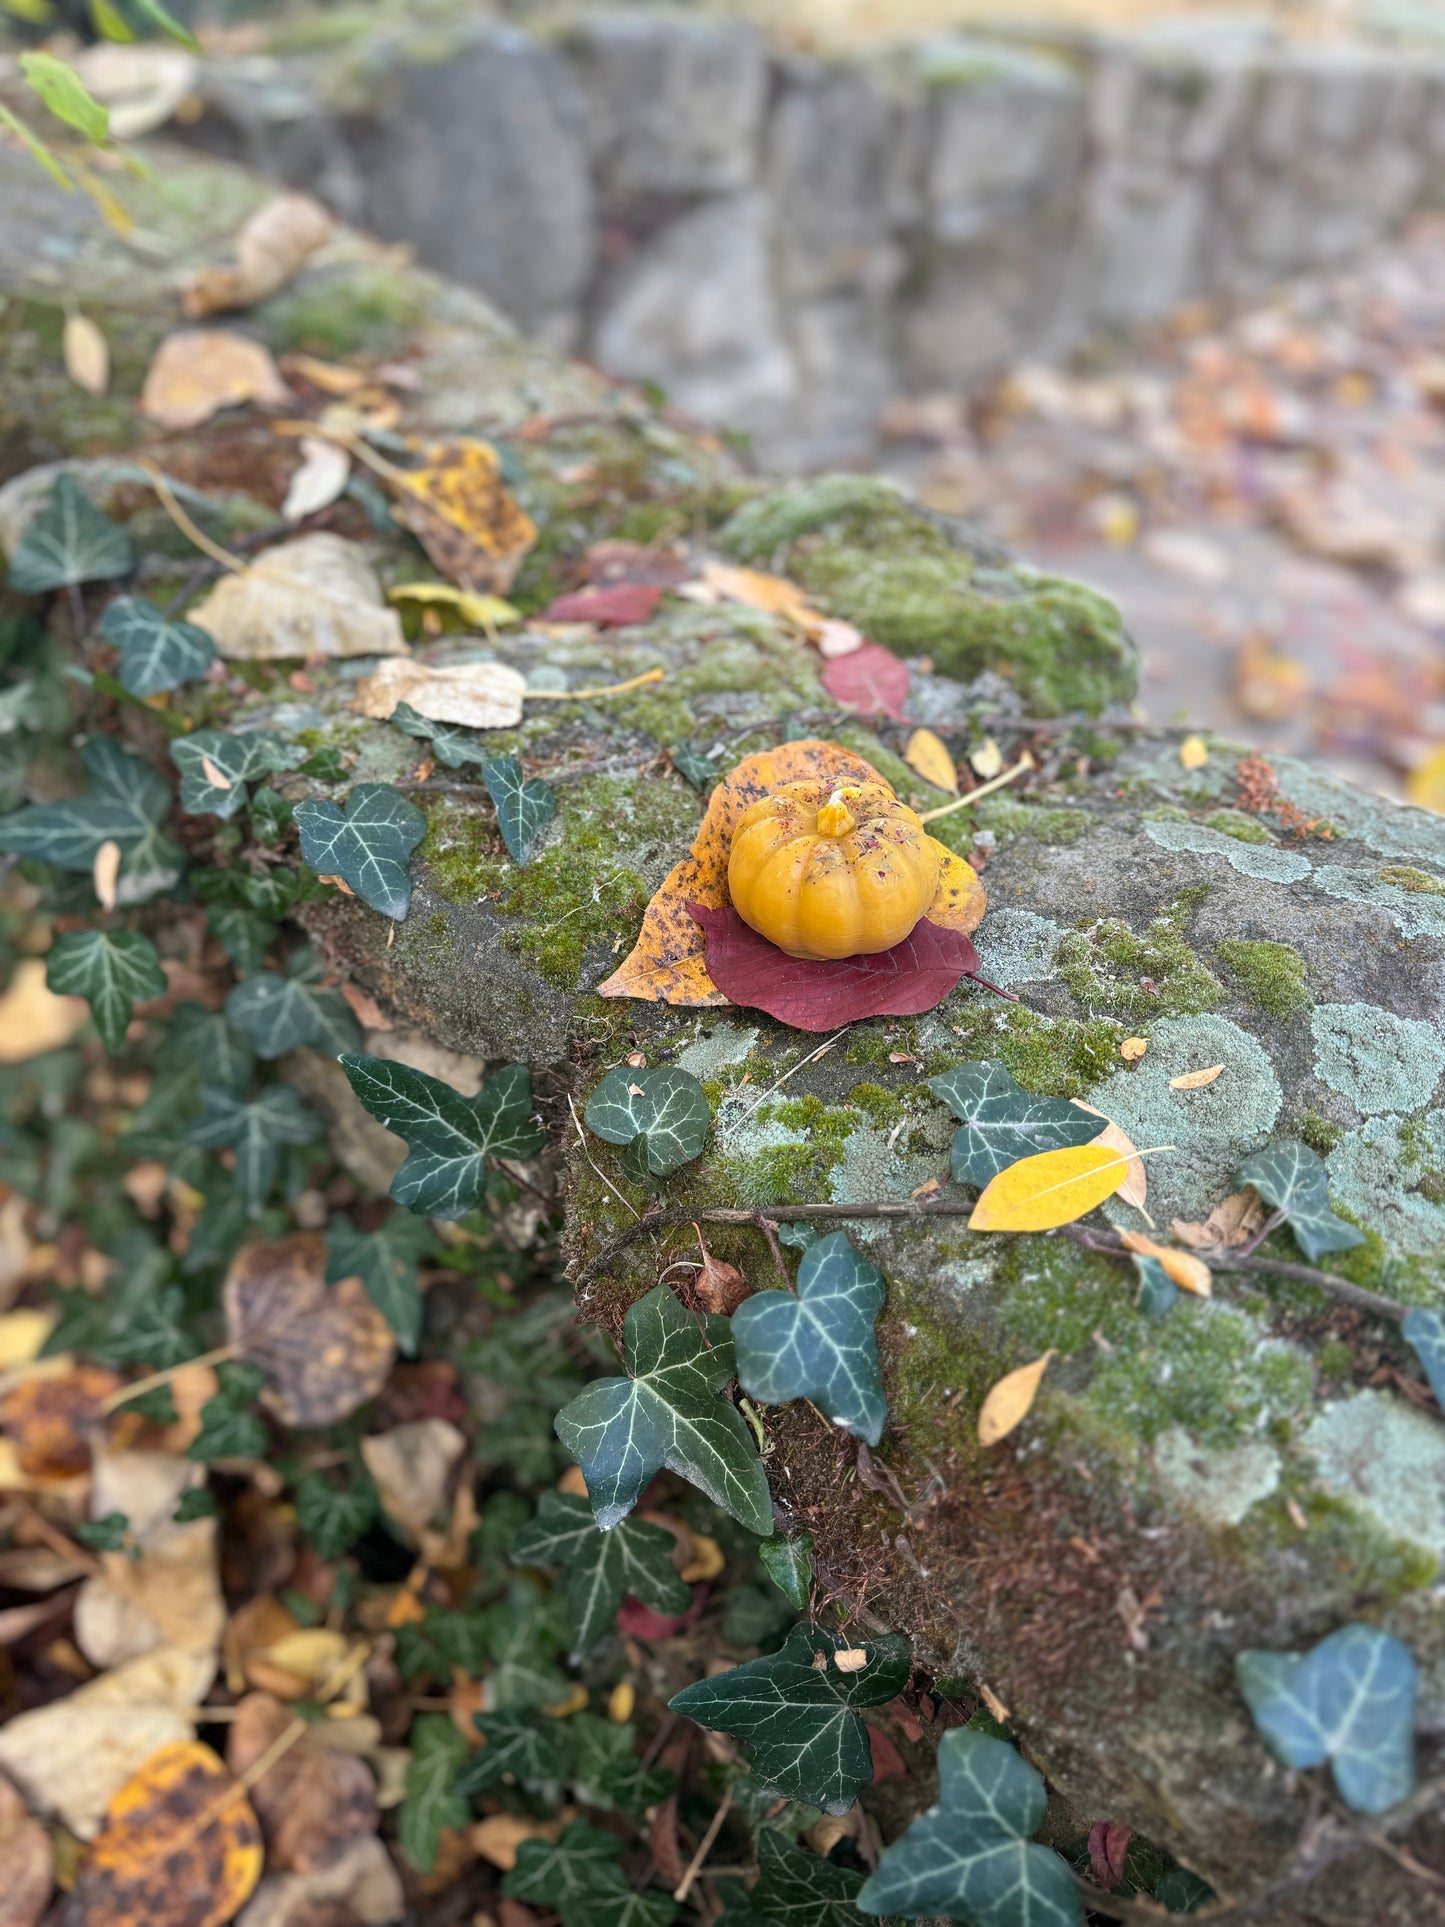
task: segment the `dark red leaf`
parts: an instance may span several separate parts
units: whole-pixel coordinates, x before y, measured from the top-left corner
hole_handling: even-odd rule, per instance
[[[905,1780],[908,1776],[908,1770],[901,1754],[889,1736],[878,1727],[870,1723],[866,1726],[872,1765],[872,1784],[876,1786],[892,1780]]]
[[[634,1597],[627,1598],[619,1608],[616,1617],[616,1627],[621,1634],[642,1640],[658,1640],[671,1637],[693,1625],[701,1615],[708,1589],[704,1583],[693,1586],[692,1604],[685,1614],[667,1617],[658,1614]]]
[[[715,911],[690,902],[688,913],[704,929],[706,970],[713,983],[733,1003],[762,1011],[802,1031],[827,1031],[869,1016],[919,1015],[937,1006],[981,960],[968,937],[923,919],[903,942],[886,952],[838,960],[820,961],[792,958],[746,925],[731,906]]]
[[[1133,1833],[1129,1827],[1118,1823],[1100,1822],[1091,1827],[1088,1838],[1088,1847],[1091,1869],[1095,1883],[1105,1891],[1112,1892],[1123,1882],[1125,1857]]]
[[[551,621],[585,621],[611,627],[630,626],[648,621],[655,612],[663,592],[660,586],[624,582],[601,587],[593,587],[556,598],[545,612],[544,619]]]
[[[864,714],[882,714],[899,721],[905,719],[904,707],[908,698],[910,677],[907,665],[889,651],[870,641],[866,641],[859,649],[826,661],[821,672],[822,685],[835,700]]]

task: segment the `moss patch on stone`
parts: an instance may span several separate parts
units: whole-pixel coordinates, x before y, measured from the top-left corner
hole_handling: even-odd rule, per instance
[[[1415,867],[1407,865],[1388,865],[1376,872],[1380,881],[1411,893],[1445,896],[1445,881]]]
[[[1268,1015],[1283,1022],[1310,1003],[1303,959],[1293,946],[1277,942],[1227,938],[1216,945],[1217,955],[1251,1000]]]
[[[1210,1010],[1223,1001],[1224,990],[1181,934],[1188,907],[1179,903],[1167,914],[1154,920],[1141,936],[1117,919],[1103,919],[1085,931],[1070,932],[1058,946],[1055,968],[1078,1002],[1094,1014],[1106,1014],[1124,1022],[1144,1022],[1163,1015],[1195,1014]]]
[[[1273,840],[1258,819],[1238,810],[1227,809],[1218,811],[1204,819],[1206,827],[1232,837],[1241,842],[1256,844],[1267,844]]]

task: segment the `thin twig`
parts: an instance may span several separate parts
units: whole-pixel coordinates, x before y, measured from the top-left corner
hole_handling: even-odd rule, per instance
[[[695,1880],[719,1832],[732,1803],[732,1794],[730,1790],[724,1797],[701,1840],[692,1860],[674,1891],[673,1898],[680,1903],[686,1901]]]
[[[176,525],[197,548],[225,569],[235,573],[243,573],[246,565],[238,558],[216,543],[199,528],[182,507],[164,475],[150,463],[142,461],[139,466],[148,477],[163,507]]]
[[[98,1409],[102,1415],[108,1415],[121,1406],[144,1394],[172,1383],[179,1374],[192,1368],[205,1367],[234,1360],[238,1355],[240,1347],[230,1343],[122,1386],[102,1400]]]
[[[755,1215],[755,1221],[768,1243],[772,1255],[785,1287],[791,1291],[793,1282],[785,1261],[778,1238],[775,1223],[764,1213],[760,1212]]]
[[[523,702],[537,700],[567,702],[618,695],[646,685],[654,684],[664,679],[666,671],[661,667],[655,667],[631,679],[617,684],[602,687],[557,691],[527,689],[523,694]]]
[[[1399,1322],[1407,1316],[1409,1307],[1323,1270],[1289,1261],[1255,1257],[1242,1253],[1210,1253],[1202,1254],[1210,1269],[1226,1272],[1279,1276],[1312,1286],[1355,1306]],[[1098,1255],[1128,1259],[1132,1254],[1121,1244],[1115,1244],[1080,1226],[1064,1227],[1066,1237]]]
[[[1002,788],[1030,769],[1037,767],[1035,760],[1026,749],[1010,768],[951,803],[921,814],[919,821],[926,824],[951,814]]]
[[[587,1147],[585,1135],[572,1096],[568,1093],[568,1103],[584,1156],[594,1172],[607,1188],[638,1222],[633,1228],[634,1233],[647,1219],[642,1218],[605,1175],[592,1157]],[[685,1216],[678,1222],[689,1222]]]

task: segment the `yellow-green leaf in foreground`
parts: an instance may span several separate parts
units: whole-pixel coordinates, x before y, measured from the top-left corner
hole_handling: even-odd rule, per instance
[[[970,1230],[1039,1231],[1070,1223],[1103,1202],[1117,1190],[1127,1175],[1130,1160],[1114,1148],[1094,1143],[1051,1150],[1020,1160],[995,1176],[981,1194],[969,1220]]]

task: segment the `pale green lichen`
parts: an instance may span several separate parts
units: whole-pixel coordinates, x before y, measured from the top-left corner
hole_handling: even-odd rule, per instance
[[[1282,1022],[1310,1004],[1303,959],[1293,946],[1277,942],[1226,938],[1215,946],[1218,956],[1249,998],[1270,1017]]]
[[[980,957],[982,974],[1007,990],[1023,983],[1040,982],[1050,977],[1057,947],[1067,934],[1060,925],[1033,912],[1006,907],[990,912],[973,936]]]
[[[1174,1427],[1162,1434],[1155,1442],[1154,1460],[1156,1473],[1165,1489],[1182,1504],[1212,1525],[1239,1526],[1255,1505],[1270,1497],[1279,1487],[1281,1464],[1279,1452],[1265,1440],[1246,1440],[1233,1447],[1208,1449],[1197,1445],[1183,1428]]]
[[[1390,1535],[1427,1549],[1438,1558],[1445,1557],[1445,1428],[1398,1399],[1378,1390],[1366,1390],[1325,1407],[1308,1427],[1301,1442],[1314,1455],[1318,1480],[1326,1489],[1356,1505]]]
[[[1402,883],[1392,869],[1374,870],[1337,864],[1320,865],[1313,879],[1315,887],[1336,899],[1361,903],[1387,911],[1402,935],[1409,939],[1424,936],[1445,937],[1445,898],[1420,889],[1416,882]],[[1426,874],[1412,870],[1412,877]]]
[[[1359,1128],[1346,1134],[1326,1157],[1331,1189],[1337,1202],[1383,1240],[1389,1253],[1411,1253],[1438,1259],[1445,1253],[1445,1203],[1431,1194],[1438,1188],[1432,1181],[1445,1162],[1445,1112],[1434,1111],[1421,1121],[1384,1116],[1368,1118]]]
[[[716,1077],[721,1070],[743,1062],[751,1052],[758,1039],[759,1031],[756,1026],[745,1026],[722,1020],[681,1051],[676,1059],[678,1066],[704,1082]]]
[[[1240,842],[1237,837],[1194,823],[1152,820],[1143,823],[1144,833],[1162,848],[1176,852],[1187,852],[1203,856],[1221,856],[1239,873],[1257,880],[1283,884],[1300,881],[1310,875],[1313,867],[1309,859],[1298,853]]]
[[[1376,1004],[1352,1003],[1317,1005],[1311,1019],[1315,1047],[1314,1070],[1324,1083],[1350,1100],[1365,1115],[1411,1111],[1428,1104],[1445,1066],[1445,1041],[1435,1025],[1400,1017]]]

